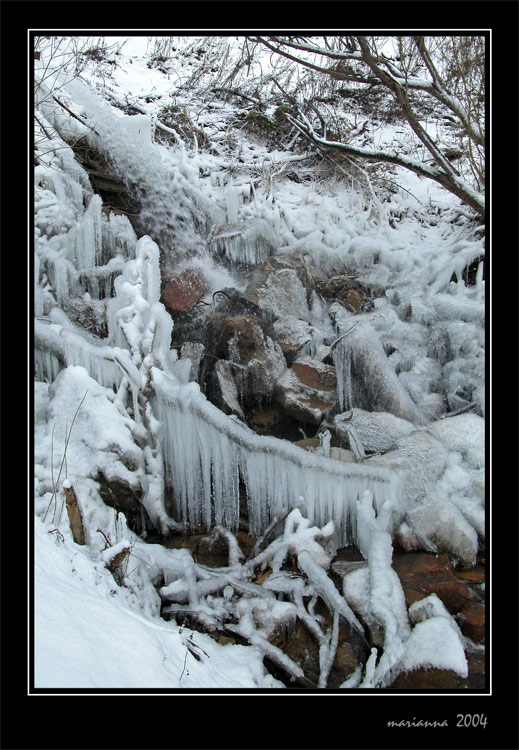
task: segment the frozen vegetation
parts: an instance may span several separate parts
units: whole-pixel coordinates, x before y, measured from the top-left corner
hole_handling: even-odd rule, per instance
[[[435,183],[401,169],[390,174],[400,188],[377,198],[370,184],[316,161],[314,152],[277,147],[236,121],[237,104],[199,85],[184,89],[176,80],[193,51],[180,39],[173,67],[153,66],[146,38],[132,38],[120,47],[107,80],[94,68],[73,79],[62,70],[50,77],[44,58],[36,66],[35,128],[34,275],[34,405],[35,687],[285,689],[265,666],[274,663],[296,687],[311,687],[301,667],[271,641],[272,634],[301,620],[319,646],[319,689],[327,686],[342,622],[363,641],[373,627],[383,634],[378,648],[341,685],[342,689],[387,687],[401,672],[428,665],[467,676],[466,639],[435,594],[408,607],[392,561],[395,534],[411,549],[446,553],[465,566],[474,564],[485,537],[485,321],[484,240],[474,214]],[[202,275],[198,327],[233,290],[259,309],[271,326],[255,324],[264,349],[263,357],[240,362],[239,339],[231,339],[229,363],[216,369],[228,411],[213,404],[196,376],[203,353],[198,339],[175,348],[176,325],[161,296],[162,278],[190,269]],[[267,403],[275,388],[297,388],[287,354],[292,345],[301,371],[312,366],[321,378],[333,364],[337,381],[330,402],[314,383],[293,398],[307,399],[320,445],[312,453],[284,438],[255,432],[244,418],[244,372]],[[228,565],[212,568],[198,563],[188,549],[171,549],[145,540],[151,531],[166,536],[184,531],[211,533],[228,545]],[[348,275],[375,291],[369,309],[357,310],[304,287],[295,268],[326,280]],[[92,168],[81,164],[80,149],[98,154],[113,180],[139,203],[138,217],[110,207],[92,185]],[[339,590],[328,573],[336,550],[355,546],[367,564],[346,575]],[[225,644],[182,624],[183,613],[207,631],[233,634],[239,642]],[[244,508],[255,547],[247,558],[237,539]],[[85,542],[79,544],[69,520],[69,501],[79,505]],[[328,606],[332,625],[327,629],[313,609],[318,598]],[[397,125],[378,126],[377,137],[391,142],[399,137]],[[348,460],[339,460],[341,449],[330,445],[331,433],[351,451]],[[164,104],[189,116],[165,123]],[[254,287],[250,279],[260,267],[269,271]]]

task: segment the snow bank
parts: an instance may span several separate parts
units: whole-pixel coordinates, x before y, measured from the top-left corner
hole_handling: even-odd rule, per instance
[[[283,686],[264,671],[261,654],[257,648],[237,645],[221,646],[207,636],[185,629],[157,617],[151,620],[130,609],[124,600],[124,590],[116,585],[111,575],[94,564],[83,551],[71,542],[56,543],[41,522],[36,519],[34,589],[35,613],[34,634],[34,683],[37,688],[179,688],[278,688]]]

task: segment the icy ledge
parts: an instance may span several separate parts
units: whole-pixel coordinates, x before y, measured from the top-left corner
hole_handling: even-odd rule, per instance
[[[377,510],[389,499],[392,507],[397,507],[399,481],[396,473],[386,469],[342,462],[309,453],[290,443],[273,437],[259,436],[238,420],[224,414],[207,400],[196,383],[179,386],[161,370],[152,368],[155,416],[162,425],[161,441],[166,468],[166,481],[175,491],[175,518],[193,528],[199,526],[208,528],[215,523],[237,531],[240,512],[240,478],[245,486],[251,532],[255,536],[261,534],[272,518],[298,506],[312,524],[323,525],[333,519],[336,529],[336,543],[343,545],[356,541],[356,501],[367,489],[372,492]]]

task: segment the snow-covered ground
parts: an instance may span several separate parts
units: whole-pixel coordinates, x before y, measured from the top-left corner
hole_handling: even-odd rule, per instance
[[[257,646],[226,645],[160,617],[160,598],[152,582],[160,574],[183,566],[183,553],[147,544],[129,529],[126,520],[102,502],[96,482],[99,469],[108,477],[126,481],[138,491],[151,476],[145,502],[148,513],[165,523],[156,502],[163,479],[155,450],[136,445],[143,434],[119,410],[122,389],[131,394],[135,381],[150,383],[159,358],[183,383],[180,363],[162,352],[171,330],[159,307],[160,281],[155,272],[142,281],[144,260],[155,250],[141,241],[135,257],[136,237],[125,217],[113,216],[105,222],[84,174],[64,143],[56,137],[56,150],[36,168],[36,274],[41,263],[52,276],[36,285],[37,336],[49,342],[48,351],[36,361],[39,377],[35,384],[35,478],[34,685],[38,688],[284,688],[267,673]],[[153,200],[167,191],[209,225],[242,223],[254,227],[276,247],[277,255],[294,256],[331,275],[355,268],[359,278],[385,290],[368,321],[392,355],[401,381],[421,408],[433,410],[433,418],[474,403],[479,416],[485,415],[485,287],[481,263],[474,286],[461,283],[462,270],[484,254],[484,243],[455,198],[434,183],[399,169],[391,177],[401,188],[389,199],[367,201],[353,179],[316,178],[298,183],[283,176],[288,164],[302,166],[306,160],[287,162],[287,155],[236,129],[228,138],[233,106],[215,99],[208,102],[178,88],[190,73],[188,56],[167,72],[147,65],[153,40],[107,38],[107,44],[124,44],[105,78],[92,70],[83,76],[99,93],[74,80],[59,91],[61,99],[111,143],[119,172],[148,189],[148,221],[159,220]],[[136,336],[131,361],[122,340],[111,339],[129,381],[121,389],[121,369],[106,360],[92,336],[78,339],[78,329],[62,311],[70,304],[70,293],[95,262],[101,268],[98,235],[113,244],[115,254],[95,283],[102,285],[111,272],[122,272],[109,316],[124,321],[126,339]],[[484,525],[484,510],[471,500],[473,486],[482,484],[481,435],[471,445],[464,426],[440,437],[452,445],[441,492],[473,526]],[[203,130],[214,147],[210,152],[189,144],[157,145],[151,138],[158,109],[169,102],[186,108],[195,124]],[[463,674],[463,655],[453,634],[435,611],[427,626],[417,618],[407,653],[408,669],[420,663],[420,649],[430,636],[435,644],[446,632],[453,642],[443,655],[443,665]],[[206,299],[225,286],[245,287],[243,278],[213,258],[191,226],[180,236],[210,281]],[[85,547],[72,540],[61,495],[52,491],[55,482],[71,476],[80,491],[88,529]],[[131,545],[124,586],[118,586],[106,565],[107,538],[111,545]],[[80,137],[89,129],[44,101],[39,107],[44,127],[72,127]],[[50,387],[43,377],[58,372],[51,348],[65,347],[69,366]],[[113,102],[137,104],[142,116],[129,118]],[[390,142],[399,134],[391,127],[377,130],[376,141]],[[81,299],[96,317],[94,281],[91,294],[85,291]],[[152,435],[157,428],[147,410],[143,417]],[[257,252],[257,237],[252,230],[248,252]],[[98,373],[93,380],[82,366],[87,362]],[[434,397],[441,381],[443,398],[439,407]],[[86,391],[89,404],[75,412]],[[183,260],[171,257],[181,270]]]

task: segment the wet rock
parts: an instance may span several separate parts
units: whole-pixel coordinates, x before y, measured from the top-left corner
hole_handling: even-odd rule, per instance
[[[292,365],[292,370],[303,385],[313,390],[320,392],[335,393],[337,384],[335,370],[334,366],[325,365],[318,360],[308,357],[301,358]]]
[[[277,400],[283,407],[287,413],[304,423],[320,424],[336,401],[336,384],[334,368],[312,359],[306,358],[296,362],[277,380],[275,388],[275,395]]]
[[[430,668],[422,667],[415,670],[400,673],[390,686],[390,688],[411,690],[432,689],[452,689],[463,686],[463,679],[457,673],[451,670],[444,670],[436,668]]]
[[[174,311],[187,311],[192,309],[194,305],[206,295],[208,291],[208,285],[203,274],[199,269],[188,268],[176,275],[170,274],[163,277],[162,300],[167,309]]]
[[[260,306],[245,298],[238,290],[230,288],[225,288],[214,293],[213,298],[215,306],[215,311],[214,316],[221,321],[227,317],[236,317],[246,315],[253,315],[261,319],[268,325],[274,322],[276,316],[272,313],[261,308]]]
[[[469,595],[469,590],[466,584],[459,580],[456,576],[448,555],[442,554],[437,556],[424,553],[416,553],[404,554],[394,553],[393,558],[393,567],[400,579],[408,607],[433,593],[442,601],[449,613],[454,614],[460,611],[467,602]]]
[[[474,643],[485,643],[485,630],[486,608],[482,603],[467,602],[457,614],[457,621],[464,635],[471,639]]]

